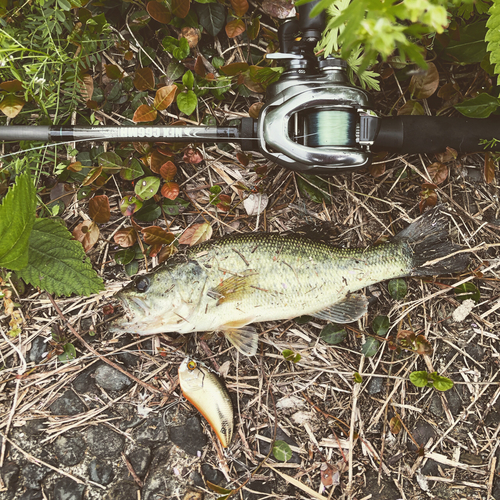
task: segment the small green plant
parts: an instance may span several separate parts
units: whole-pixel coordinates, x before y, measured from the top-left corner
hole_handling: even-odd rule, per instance
[[[276,459],[282,462],[286,462],[291,459],[292,455],[292,451],[289,445],[284,441],[280,440],[276,440],[273,447],[273,454]]]
[[[301,355],[289,349],[285,349],[282,353],[283,356],[285,360],[291,362],[295,364],[301,360]]]
[[[328,344],[333,345],[339,344],[345,340],[347,333],[344,328],[343,328],[338,325],[332,324],[327,324],[322,330],[320,334],[320,338]]]
[[[438,375],[437,372],[429,373],[425,371],[415,371],[410,374],[410,382],[417,387],[433,387],[437,390],[443,392],[451,389],[454,385],[453,381],[449,378]]]

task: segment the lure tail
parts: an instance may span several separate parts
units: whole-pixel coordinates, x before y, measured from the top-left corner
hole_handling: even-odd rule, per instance
[[[468,266],[470,259],[466,253],[456,253],[464,248],[450,241],[450,231],[452,223],[452,215],[441,205],[424,214],[402,231],[396,235],[393,241],[406,243],[412,252],[412,267],[411,276],[433,276],[461,272]]]

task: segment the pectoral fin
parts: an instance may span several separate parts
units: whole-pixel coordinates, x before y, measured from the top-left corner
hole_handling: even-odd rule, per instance
[[[354,295],[349,295],[342,300],[325,309],[311,315],[314,317],[342,324],[354,322],[366,314],[368,307],[368,300],[366,296],[361,294],[352,294]]]
[[[237,275],[233,275],[225,279],[216,287],[208,291],[208,295],[217,300],[217,306],[224,302],[244,299],[246,295],[253,292],[251,285],[255,283],[258,273],[253,270],[247,270]]]
[[[258,334],[255,328],[249,325],[240,325],[234,322],[222,326],[221,329],[228,340],[238,351],[247,356],[251,356],[256,355],[258,343]]]

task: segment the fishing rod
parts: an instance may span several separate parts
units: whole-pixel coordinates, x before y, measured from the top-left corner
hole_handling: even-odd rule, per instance
[[[483,151],[480,140],[493,141],[492,151],[500,151],[500,143],[491,140],[500,137],[500,116],[493,116],[483,119],[460,117],[415,116],[380,117],[375,113],[371,97],[367,92],[351,84],[347,76],[347,63],[340,58],[315,56],[314,49],[326,25],[325,12],[311,18],[310,13],[319,0],[314,0],[298,7],[299,19],[287,19],[278,30],[280,53],[267,54],[267,58],[281,62],[285,69],[278,81],[269,85],[266,91],[266,98],[257,120],[244,117],[238,127],[180,126],[143,125],[137,126],[30,126],[16,125],[0,126],[0,141],[62,141],[179,142],[183,143],[222,142],[239,143],[243,151],[259,151],[270,160],[292,170],[315,174],[330,175],[370,166],[374,152],[383,151],[403,154],[410,153],[439,153],[450,147],[461,153]]]

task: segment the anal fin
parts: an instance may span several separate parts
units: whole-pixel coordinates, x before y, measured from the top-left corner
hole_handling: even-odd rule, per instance
[[[347,296],[340,301],[324,309],[312,314],[313,317],[330,321],[337,323],[344,324],[354,322],[366,314],[368,307],[368,300],[366,296],[361,294],[353,294]]]
[[[220,329],[224,334],[227,339],[238,351],[247,356],[252,356],[256,354],[258,345],[258,334],[256,330],[253,326],[244,324],[241,322],[232,322],[222,326]]]

